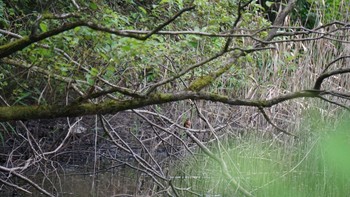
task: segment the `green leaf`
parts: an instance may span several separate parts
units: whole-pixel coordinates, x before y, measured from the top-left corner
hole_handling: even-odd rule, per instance
[[[92,2],[89,4],[89,7],[93,10],[97,10],[97,8],[98,8],[96,3]]]
[[[116,70],[114,65],[109,65],[107,68],[108,71],[115,72]]]
[[[253,4],[253,6],[259,9],[264,10],[265,10],[264,7],[263,8],[260,4],[256,3],[258,4]]]
[[[22,100],[30,96],[31,96],[31,92],[23,92],[25,93],[21,93],[19,97],[17,99],[13,104],[14,105],[21,102]]]
[[[142,14],[147,14],[147,12],[143,7],[139,6],[137,7],[144,13]]]
[[[267,1],[266,2],[266,6],[270,8],[274,3],[275,2]]]
[[[44,32],[47,32],[48,28],[46,24],[41,22],[39,25],[41,30]]]
[[[162,5],[161,4],[169,3],[171,1],[169,0],[163,0],[158,4]]]
[[[85,75],[86,81],[89,83],[87,84],[94,85],[94,81],[95,82],[93,78],[90,74],[87,74]]]
[[[82,28],[80,27],[76,27],[72,30],[76,33],[80,31],[79,30]]]
[[[98,69],[95,68],[91,68],[90,72],[91,76],[97,76],[99,72]]]
[[[188,44],[194,48],[198,47],[198,42],[196,41],[189,41]]]

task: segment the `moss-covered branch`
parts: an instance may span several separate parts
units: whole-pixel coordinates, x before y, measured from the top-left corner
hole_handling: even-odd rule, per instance
[[[210,93],[186,91],[177,93],[153,94],[145,98],[146,99],[139,98],[123,101],[108,101],[97,104],[86,103],[67,105],[68,106],[54,105],[26,106],[20,106],[0,107],[0,121],[2,121],[36,119],[40,119],[64,117],[72,117],[97,114],[111,114],[130,109],[134,109],[155,104],[159,104],[189,99],[200,100],[205,100],[224,103],[230,105],[252,106],[257,107],[269,107],[288,100],[306,97],[317,97],[322,92],[310,90],[306,90],[289,94],[288,94],[267,100],[251,100],[232,98],[226,96]]]
[[[208,75],[197,78],[196,80],[192,82],[188,88],[189,90],[194,91],[199,91],[213,83],[215,80],[223,74],[227,72],[232,66],[233,65],[232,61],[234,60],[230,60],[223,68],[221,68],[215,72],[208,74]]]

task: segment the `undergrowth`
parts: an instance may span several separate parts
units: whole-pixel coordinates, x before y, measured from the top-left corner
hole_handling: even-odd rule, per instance
[[[350,159],[348,155],[350,148],[348,128],[350,128],[350,124],[346,121],[347,114],[343,116],[342,120],[336,126],[333,120],[329,120],[324,122],[314,122],[316,126],[309,130],[299,131],[305,133],[301,137],[294,139],[287,140],[283,142],[248,134],[239,139],[232,140],[221,144],[220,150],[217,148],[217,154],[221,153],[222,157],[225,161],[231,173],[240,183],[244,187],[253,193],[254,196],[270,197],[279,196],[291,197],[330,196],[350,196],[350,189],[348,186],[350,183]],[[178,187],[182,187],[180,196],[233,196],[231,195],[239,196],[236,188],[232,188],[226,179],[222,176],[219,165],[214,161],[203,155],[199,151],[197,157],[189,159],[178,168],[174,176],[174,181]],[[304,120],[308,125],[311,120]]]

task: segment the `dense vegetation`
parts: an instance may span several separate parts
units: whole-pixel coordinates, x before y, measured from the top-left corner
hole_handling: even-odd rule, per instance
[[[345,110],[349,110],[348,60],[350,56],[349,37],[350,0],[274,0],[227,0],[222,1],[182,0],[164,0],[84,1],[0,0],[0,117],[1,129],[0,176],[1,190],[27,193],[40,192],[49,196],[61,195],[66,191],[55,184],[59,169],[64,170],[70,165],[87,163],[93,175],[113,169],[120,171],[134,170],[139,183],[133,191],[121,191],[128,195],[181,196],[221,195],[264,196],[303,196],[307,193],[316,196],[349,196],[346,151],[349,147],[343,139],[348,139]]]

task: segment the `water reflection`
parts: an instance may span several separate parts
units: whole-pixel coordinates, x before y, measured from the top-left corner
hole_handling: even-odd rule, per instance
[[[105,172],[96,174],[76,171],[72,171],[63,173],[63,172],[55,176],[51,176],[47,178],[41,178],[41,181],[45,181],[44,185],[47,190],[52,193],[56,194],[61,197],[72,197],[70,196],[78,197],[82,197],[91,196],[95,197],[116,196],[135,196],[136,193],[138,193],[139,177],[140,176],[133,171],[125,169],[121,169],[123,170]],[[23,195],[26,196],[46,196],[41,194],[36,190],[32,190],[33,194],[31,195]],[[40,177],[35,177],[38,179]]]

